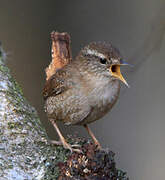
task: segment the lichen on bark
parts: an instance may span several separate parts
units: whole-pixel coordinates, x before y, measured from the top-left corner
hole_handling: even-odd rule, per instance
[[[0,106],[0,175],[1,179],[10,179],[8,180],[16,179],[20,180],[29,179],[27,180],[36,179],[43,179],[47,176],[50,180],[49,176],[48,163],[50,167],[50,165],[54,160],[58,156],[57,160],[64,161],[66,152],[62,154],[63,151],[60,150],[60,157],[56,146],[52,146],[47,143],[47,136],[45,130],[42,126],[40,122],[39,118],[35,109],[31,106],[29,104],[24,97],[21,89],[10,73],[10,71],[6,65],[5,54],[1,46],[0,49],[0,97],[1,101]],[[58,175],[58,170],[51,178],[55,179]]]

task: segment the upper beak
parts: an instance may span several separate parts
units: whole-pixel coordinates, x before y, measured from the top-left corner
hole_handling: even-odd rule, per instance
[[[119,79],[120,80],[129,87],[128,83],[126,81],[122,75],[120,70],[120,66],[123,65],[129,65],[125,63],[120,62],[122,63],[120,64],[115,64],[111,65],[110,70],[110,71],[112,75],[113,76]]]
[[[120,61],[120,65],[129,65],[127,66],[133,67],[133,65],[126,62],[122,59]]]

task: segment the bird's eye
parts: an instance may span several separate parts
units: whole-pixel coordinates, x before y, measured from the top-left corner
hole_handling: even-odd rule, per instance
[[[104,58],[100,58],[100,63],[102,64],[106,64],[107,60]]]

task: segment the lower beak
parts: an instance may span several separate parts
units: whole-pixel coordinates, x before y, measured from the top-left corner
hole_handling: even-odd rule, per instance
[[[122,75],[120,70],[120,66],[123,64],[113,64],[115,65],[111,65],[110,70],[110,71],[112,75],[113,76],[120,80],[129,87],[128,83],[126,81]]]

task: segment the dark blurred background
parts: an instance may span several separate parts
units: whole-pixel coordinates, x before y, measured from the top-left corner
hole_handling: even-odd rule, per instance
[[[165,99],[164,95],[165,89],[165,41],[164,37],[165,27],[165,0],[108,0],[98,0],[82,1],[74,0],[70,1],[62,0],[48,0],[50,1],[32,0],[25,1],[17,0],[13,1],[7,0],[4,1],[0,0],[0,39],[7,54],[7,62],[14,76],[23,88],[24,94],[28,100],[37,110],[39,115],[51,138],[57,138],[57,136],[47,119],[43,110],[43,102],[41,93],[45,80],[45,74],[44,70],[49,64],[51,59],[50,52],[51,45],[50,36],[50,32],[54,30],[61,32],[64,31],[70,33],[72,41],[72,51],[74,56],[79,52],[80,48],[92,41],[105,41],[110,42],[120,49],[121,53],[128,62],[134,64],[134,68],[123,68],[123,72],[131,88],[122,87],[122,91],[119,100],[111,112],[105,118],[90,125],[96,135],[104,147],[108,147],[116,153],[117,165],[121,168],[128,172],[131,180],[158,180],[164,178],[165,166]],[[59,125],[65,135],[77,131],[80,136],[87,137],[86,131],[81,127],[66,127]]]

